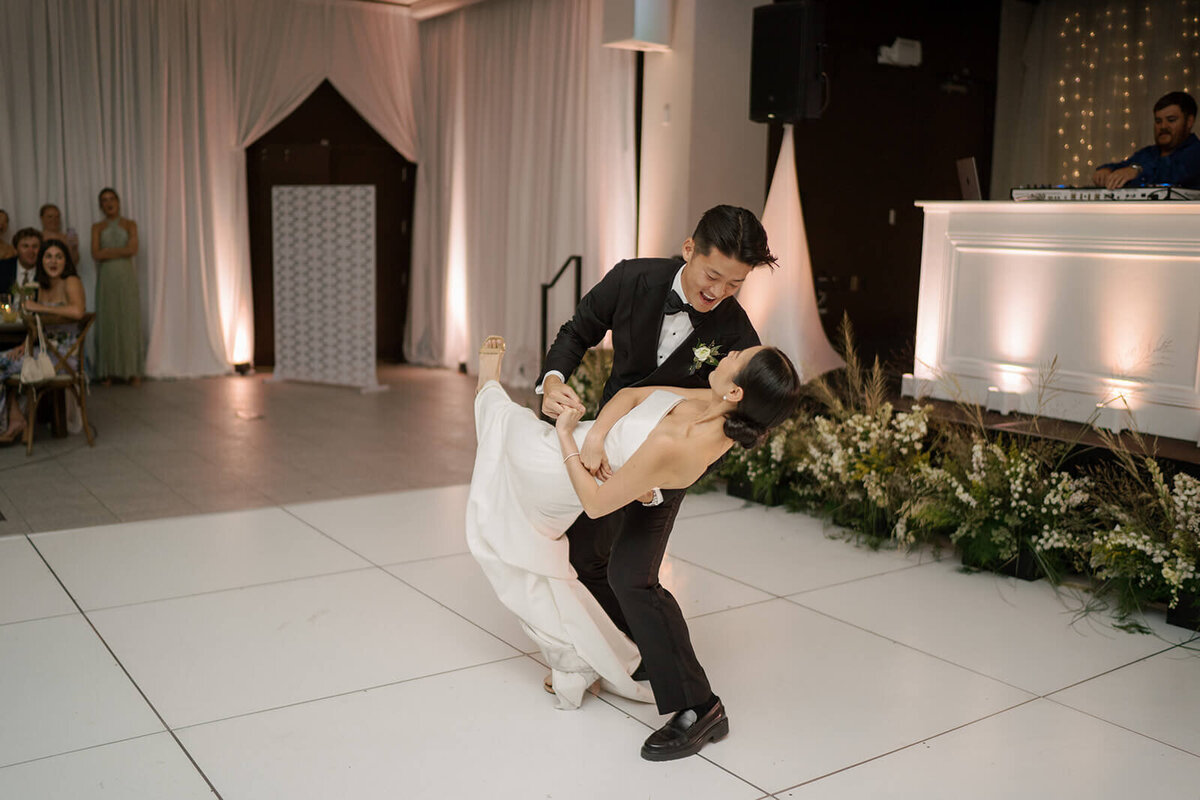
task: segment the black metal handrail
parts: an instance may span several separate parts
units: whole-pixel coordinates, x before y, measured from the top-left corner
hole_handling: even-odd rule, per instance
[[[575,266],[574,275],[575,281],[573,310],[581,301],[582,259],[581,255],[571,255],[563,264],[550,282],[541,284],[541,351],[540,370],[544,370],[546,354],[548,347],[548,331],[547,333],[549,292],[573,262]]]

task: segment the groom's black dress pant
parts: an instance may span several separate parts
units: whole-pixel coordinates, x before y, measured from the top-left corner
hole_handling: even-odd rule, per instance
[[[693,649],[684,616],[673,596],[659,582],[659,569],[673,525],[686,490],[663,490],[664,503],[650,508],[636,502],[604,518],[592,520],[583,515],[567,530],[571,562],[583,583],[617,625],[637,643],[660,713],[667,714],[700,704],[712,697],[711,687]]]

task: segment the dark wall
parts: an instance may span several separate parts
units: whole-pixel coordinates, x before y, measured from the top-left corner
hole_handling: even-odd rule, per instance
[[[376,188],[376,304],[377,358],[387,361],[403,362],[403,338],[407,311],[416,167],[388,144],[326,80],[285,119],[247,148],[247,168],[256,365],[274,364],[273,278],[271,218],[271,186],[279,185],[373,184]]]
[[[796,161],[806,227],[818,293],[824,295],[825,325],[832,338],[844,312],[848,312],[863,353],[890,361],[903,371],[910,370],[917,304],[923,217],[914,200],[961,200],[955,160],[974,155],[986,198],[992,147],[1000,10],[1000,0],[960,0],[956,2],[881,2],[877,0],[831,0],[827,4],[826,66],[831,80],[830,102],[822,118],[796,124]],[[897,36],[921,41],[924,61],[918,68],[903,68],[877,64],[878,47],[891,44]],[[782,126],[771,126],[771,170],[782,138]],[[894,211],[895,225],[889,223],[889,211]]]

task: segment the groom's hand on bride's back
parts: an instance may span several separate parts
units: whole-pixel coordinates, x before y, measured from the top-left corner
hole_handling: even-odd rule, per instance
[[[557,419],[564,410],[570,408],[577,409],[582,416],[586,409],[576,393],[556,375],[548,375],[543,382],[543,391],[542,414],[552,419]]]

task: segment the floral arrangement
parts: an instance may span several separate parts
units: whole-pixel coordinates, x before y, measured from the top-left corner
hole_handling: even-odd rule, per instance
[[[1105,498],[1100,510],[1104,525],[1091,542],[1091,564],[1096,574],[1117,597],[1120,610],[1127,613],[1148,602],[1163,602],[1172,607],[1178,604],[1182,594],[1200,595],[1200,582],[1197,575],[1200,558],[1200,481],[1186,474],[1177,474],[1169,483],[1155,459],[1148,457],[1136,459],[1127,454],[1121,459],[1122,479],[1113,482],[1122,494]]]
[[[1063,569],[1077,569],[1086,562],[1087,544],[1090,538],[1087,513],[1090,481],[1055,468],[1067,447],[1039,440],[1032,442],[998,436],[992,441],[976,431],[970,439],[969,457],[955,457],[961,448],[949,447],[940,469],[927,471],[925,479],[931,483],[944,506],[941,512],[958,523],[949,537],[967,565],[990,570],[1015,570],[1020,574],[1045,574],[1056,579]]]
[[[1108,447],[1084,460],[1078,442],[1056,442],[1035,434],[1021,435],[988,429],[979,408],[962,406],[957,420],[934,414],[932,406],[913,402],[897,404],[878,361],[866,368],[856,356],[848,323],[843,322],[842,349],[847,368],[808,383],[805,401],[792,419],[775,429],[762,447],[751,450],[732,449],[719,474],[756,500],[820,514],[877,546],[953,546],[967,566],[1059,582],[1067,577],[1090,584],[1098,601],[1114,598],[1120,618],[1151,603],[1200,609],[1200,482],[1188,474],[1164,475],[1164,463],[1154,458],[1138,436],[1131,442],[1095,428]],[[611,353],[592,350],[570,383],[590,407],[597,403],[611,363]]]
[[[788,476],[798,506],[824,510],[837,522],[852,528],[876,543],[892,536],[908,544],[907,523],[913,512],[914,483],[928,466],[929,454],[925,448],[929,427],[929,406],[914,405],[909,411],[896,411],[891,403],[883,402],[872,413],[856,412],[840,420],[830,416],[814,416],[808,429],[799,431]]]

